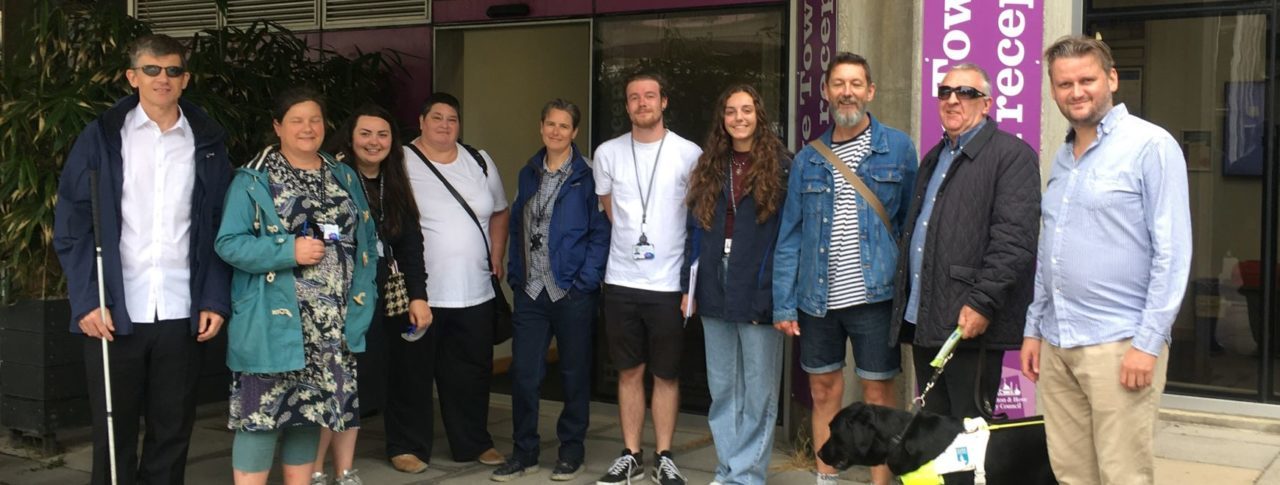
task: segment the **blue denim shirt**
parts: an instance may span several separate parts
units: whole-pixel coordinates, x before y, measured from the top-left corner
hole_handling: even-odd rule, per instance
[[[979,124],[962,134],[954,142],[944,136],[945,149],[940,151],[937,166],[927,183],[926,190],[919,214],[916,220],[910,243],[909,265],[911,285],[904,318],[907,323],[916,324],[921,295],[920,274],[923,264],[923,252],[930,218],[936,197],[957,155],[969,141],[973,139],[986,123],[985,117]]]
[[[827,284],[828,260],[834,197],[834,178],[842,175],[815,150],[807,146],[794,157],[788,183],[787,198],[783,208],[773,271],[774,321],[797,320],[797,310],[819,317],[826,315],[828,291]],[[871,152],[858,167],[857,174],[879,198],[891,220],[892,233],[868,203],[858,202],[862,265],[869,304],[891,299],[898,254],[896,240],[906,219],[918,166],[917,152],[909,137],[899,130],[880,124],[876,118],[870,116]],[[833,131],[829,130],[820,137],[823,143],[831,146]]]

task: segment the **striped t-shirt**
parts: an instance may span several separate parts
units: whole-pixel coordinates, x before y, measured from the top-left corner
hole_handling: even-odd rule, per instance
[[[858,201],[855,188],[836,169],[834,176],[835,191],[828,271],[828,309],[833,310],[866,303],[866,290],[861,261],[859,220],[857,215]],[[870,128],[850,140],[833,144],[832,150],[852,171],[856,172],[860,164],[870,151]]]

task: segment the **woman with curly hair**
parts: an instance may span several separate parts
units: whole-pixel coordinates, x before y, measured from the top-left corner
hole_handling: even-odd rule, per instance
[[[719,462],[715,476],[716,483],[764,484],[772,445],[782,367],[783,335],[772,328],[772,263],[790,158],[770,122],[758,91],[748,85],[735,85],[726,90],[719,99],[704,149],[694,170],[686,201],[689,208],[689,237],[686,243],[686,276],[692,263],[698,264],[694,294],[682,297],[682,311],[695,303],[703,323],[707,360],[707,375],[712,401],[708,416]]]

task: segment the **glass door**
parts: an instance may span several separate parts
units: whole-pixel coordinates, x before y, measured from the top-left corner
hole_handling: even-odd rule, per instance
[[[1135,15],[1089,23],[1087,31],[1099,34],[1112,47],[1120,82],[1115,101],[1126,105],[1129,111],[1168,130],[1182,146],[1187,162],[1194,250],[1186,297],[1173,329],[1168,379],[1169,391],[1255,400],[1262,396],[1261,375],[1264,355],[1276,355],[1275,346],[1265,346],[1263,337],[1261,263],[1266,258],[1263,248],[1264,165],[1271,161],[1267,152],[1269,72],[1268,42],[1270,19],[1266,13],[1228,12],[1220,15],[1136,20],[1155,16]]]

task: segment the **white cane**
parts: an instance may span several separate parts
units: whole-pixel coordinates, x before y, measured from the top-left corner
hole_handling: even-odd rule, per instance
[[[99,301],[99,316],[105,324],[107,317],[107,309],[105,301],[102,249],[100,233],[100,217],[98,203],[98,175],[96,171],[90,171],[91,210],[95,247],[98,297]],[[105,406],[108,437],[108,444],[111,480],[112,485],[116,485],[118,476],[112,404],[112,389],[110,371],[110,363],[108,353],[108,342],[104,335],[101,339],[101,351],[105,392]]]

